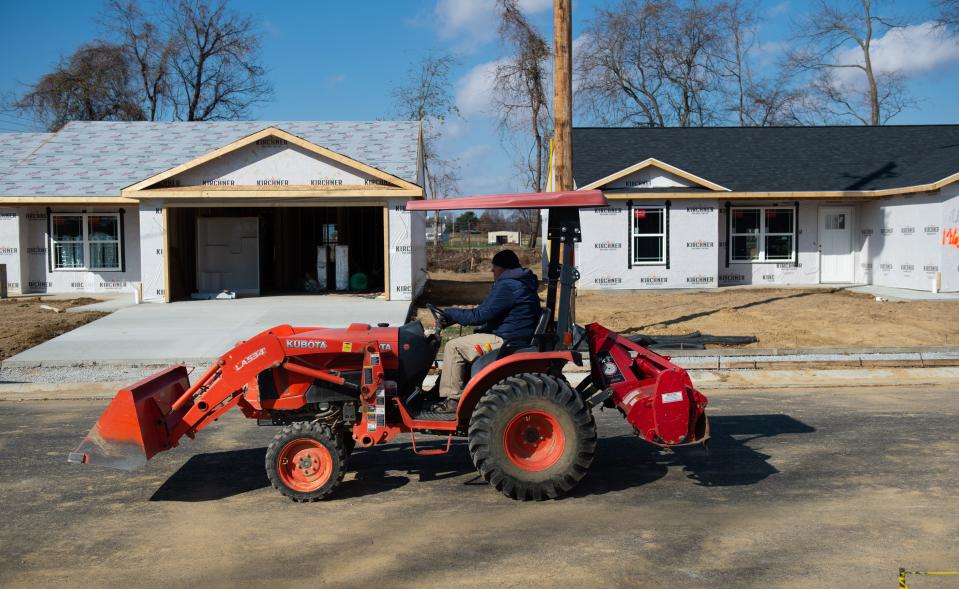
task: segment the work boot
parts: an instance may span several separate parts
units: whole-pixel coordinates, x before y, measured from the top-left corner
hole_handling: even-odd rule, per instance
[[[431,412],[439,414],[452,414],[456,413],[459,400],[448,398],[440,402],[433,405],[431,409]]]

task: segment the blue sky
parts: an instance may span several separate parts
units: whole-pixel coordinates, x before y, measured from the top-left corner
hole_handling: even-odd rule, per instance
[[[367,0],[314,2],[300,1],[270,2],[243,0],[232,2],[236,9],[251,14],[263,31],[263,60],[275,89],[275,100],[254,110],[252,119],[366,120],[390,118],[390,87],[402,81],[409,66],[430,52],[455,52],[461,60],[452,77],[462,117],[451,121],[440,147],[443,157],[460,159],[463,194],[523,189],[521,177],[515,172],[491,116],[484,112],[485,74],[503,51],[497,40],[493,0]],[[102,4],[96,1],[37,1],[5,2],[0,7],[0,95],[22,92],[23,85],[34,81],[59,59],[98,34],[97,18]],[[922,106],[897,117],[893,123],[959,123],[959,44],[921,43],[923,30],[915,29],[916,47],[891,44],[886,56],[910,76],[909,87]],[[772,56],[789,44],[791,20],[796,20],[809,8],[806,1],[765,0],[758,3],[764,20],[756,39],[765,53]],[[909,2],[885,3],[901,20],[915,25],[926,21],[932,13],[927,0]],[[551,0],[520,0],[529,17],[551,39]],[[573,0],[575,38],[597,7],[612,3],[599,0]],[[0,131],[31,130],[31,122],[0,112]]]

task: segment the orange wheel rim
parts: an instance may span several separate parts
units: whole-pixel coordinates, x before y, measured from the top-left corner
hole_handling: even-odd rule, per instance
[[[282,482],[289,488],[299,492],[310,492],[320,489],[329,481],[333,468],[332,454],[323,444],[316,440],[308,438],[300,438],[287,443],[280,452],[277,459],[277,471]]]
[[[527,411],[519,414],[510,421],[504,432],[504,448],[509,460],[520,469],[533,472],[546,470],[555,464],[563,454],[565,449],[565,436],[562,428],[552,415],[539,411]]]

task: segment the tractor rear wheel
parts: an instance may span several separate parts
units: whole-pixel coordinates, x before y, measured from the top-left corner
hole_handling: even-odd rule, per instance
[[[356,442],[353,438],[352,432],[352,428],[344,428],[341,433],[342,439],[342,444],[344,448],[344,456],[348,459],[352,453],[355,448]]]
[[[297,422],[283,428],[273,439],[267,449],[265,463],[267,475],[274,488],[284,495],[297,502],[317,501],[329,495],[342,480],[345,473],[346,456],[341,437],[334,434],[328,425],[312,422]]]
[[[493,386],[478,403],[472,415],[468,432],[469,448],[474,464],[483,478],[508,497],[521,500],[556,498],[572,489],[585,475],[594,457],[597,439],[595,422],[590,411],[565,380],[547,374],[526,373],[506,378]]]

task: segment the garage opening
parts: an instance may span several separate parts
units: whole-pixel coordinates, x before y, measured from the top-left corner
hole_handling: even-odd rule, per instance
[[[384,291],[384,254],[383,207],[230,207],[178,208],[169,209],[168,217],[170,292],[171,300],[188,299],[193,293],[232,290],[239,296],[345,291],[375,293]]]

